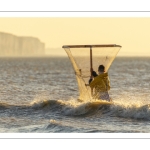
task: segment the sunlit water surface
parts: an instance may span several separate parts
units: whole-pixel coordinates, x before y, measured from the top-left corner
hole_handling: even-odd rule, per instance
[[[56,58],[47,57],[43,58],[0,58],[0,71],[1,69],[0,78],[0,132],[18,133],[47,133],[51,132],[64,133],[69,133],[73,132],[78,133],[87,133],[91,132],[106,133],[150,133],[150,95],[149,91],[150,83],[149,85],[150,77],[150,58],[125,58],[117,57],[109,69],[109,74],[111,86],[110,95],[112,97],[114,104],[108,107],[96,108],[95,107],[88,109],[89,102],[79,102],[77,99],[79,94],[76,79],[70,62],[67,57],[61,58]]]

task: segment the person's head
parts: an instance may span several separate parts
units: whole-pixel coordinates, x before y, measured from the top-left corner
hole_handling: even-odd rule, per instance
[[[100,72],[105,72],[105,69],[104,65],[99,65],[98,70]]]
[[[94,71],[92,71],[92,76],[94,77],[98,76],[96,72]]]

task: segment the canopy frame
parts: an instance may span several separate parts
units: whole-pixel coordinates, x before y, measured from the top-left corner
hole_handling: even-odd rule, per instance
[[[62,48],[85,48],[98,47],[122,47],[120,45],[112,44],[104,44],[100,45],[63,45]]]

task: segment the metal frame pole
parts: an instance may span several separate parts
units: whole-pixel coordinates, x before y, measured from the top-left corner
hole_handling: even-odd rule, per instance
[[[91,78],[92,78],[93,65],[92,54],[92,47],[90,47],[90,66]],[[93,96],[93,89],[91,87],[91,96]]]
[[[92,53],[92,47],[90,47],[90,66],[91,78],[92,76],[93,66]]]

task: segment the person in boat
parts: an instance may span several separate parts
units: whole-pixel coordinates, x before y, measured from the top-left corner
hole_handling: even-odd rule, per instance
[[[94,71],[92,71],[92,76],[89,80],[89,85],[91,83],[93,79],[94,78],[97,77],[99,75]],[[93,78],[92,78],[92,77],[93,77]]]
[[[92,71],[92,75],[89,80],[89,84],[85,84],[85,86],[89,86],[89,85],[96,76],[98,76],[98,74],[94,71]]]
[[[93,98],[95,99],[99,99],[104,100],[111,101],[111,99],[108,92],[110,89],[110,84],[108,74],[109,73],[105,72],[105,68],[104,65],[100,65],[98,68],[99,75],[95,77],[94,76],[94,81],[91,77],[89,81],[92,81],[89,83],[89,87],[90,85],[91,89],[95,89],[94,90]]]

